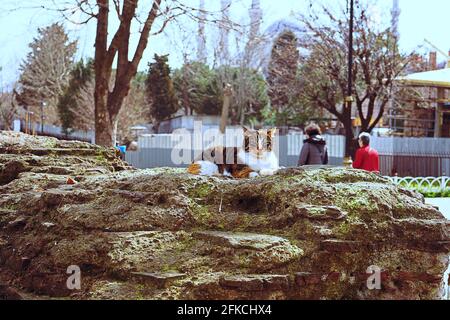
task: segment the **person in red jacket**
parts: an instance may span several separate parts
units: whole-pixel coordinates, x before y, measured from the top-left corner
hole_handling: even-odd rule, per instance
[[[360,134],[358,140],[360,147],[357,151],[355,156],[355,160],[353,163],[353,168],[360,169],[372,172],[379,173],[379,157],[378,152],[374,149],[370,147],[370,135],[364,132]]]

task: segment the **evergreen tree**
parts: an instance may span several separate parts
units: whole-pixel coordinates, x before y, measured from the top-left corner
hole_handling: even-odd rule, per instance
[[[73,66],[73,60],[76,50],[76,41],[70,42],[66,33],[62,25],[56,23],[48,27],[38,29],[38,35],[29,46],[31,50],[26,59],[20,66],[21,74],[19,81],[19,96],[17,100],[27,108],[33,110],[36,114],[40,114],[40,108],[42,103],[46,104],[44,112],[47,123],[59,124],[59,116],[57,108],[57,103],[60,95],[62,95],[69,82],[71,70]]]
[[[64,92],[59,98],[57,107],[64,132],[69,133],[70,129],[74,127],[74,123],[76,119],[76,113],[82,108],[79,97],[81,89],[88,84],[88,82],[92,80],[94,75],[93,65],[93,61],[89,59],[86,65],[83,60],[82,60],[75,65],[70,74],[70,78],[69,83]],[[89,110],[85,110],[86,118],[89,114]]]
[[[173,79],[176,94],[181,104],[185,110],[185,114],[192,114],[193,111],[198,114],[217,115],[221,113],[222,99],[215,71],[210,69],[207,65],[201,62],[191,62],[185,64],[179,69],[174,72]]]
[[[203,115],[220,115],[223,103],[223,83],[230,83],[233,88],[233,95],[231,101],[231,106],[230,115],[231,123],[236,124],[252,121],[253,122],[261,120],[261,110],[268,104],[268,100],[266,86],[263,76],[256,71],[248,68],[222,66],[216,69],[210,69],[206,64],[199,62],[192,62],[184,65],[179,69],[174,72],[174,85],[178,99],[186,110],[193,110],[196,114]]]
[[[238,67],[222,66],[217,69],[217,75],[220,80],[218,83],[228,83],[232,85],[233,93],[231,101],[230,118],[232,124],[240,124],[260,122],[262,120],[262,116],[261,112],[268,102],[266,83],[262,75],[255,70],[241,65]]]
[[[176,97],[173,83],[170,74],[170,69],[168,65],[168,55],[160,56],[155,54],[153,63],[149,63],[148,75],[146,81],[146,88],[147,98],[150,104],[150,116],[154,119],[156,127],[158,127],[160,122],[168,118],[178,111],[179,107],[178,101]]]

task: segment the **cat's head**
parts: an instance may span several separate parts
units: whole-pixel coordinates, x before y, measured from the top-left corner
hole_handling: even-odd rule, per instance
[[[244,139],[244,146],[245,151],[253,154],[257,156],[262,156],[266,152],[271,152],[273,149],[273,144],[275,135],[277,130],[276,128],[255,130],[243,127]]]

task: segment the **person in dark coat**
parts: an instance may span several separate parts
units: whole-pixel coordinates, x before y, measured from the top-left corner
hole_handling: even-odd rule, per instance
[[[312,124],[306,127],[305,132],[308,137],[304,142],[300,155],[298,163],[298,166],[309,165],[328,165],[328,154],[327,150],[326,143],[321,134],[320,128],[316,124]]]

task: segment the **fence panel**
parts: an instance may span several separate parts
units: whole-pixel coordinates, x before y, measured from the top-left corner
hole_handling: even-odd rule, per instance
[[[390,181],[399,186],[401,186],[407,189],[428,192],[442,192],[450,189],[450,177],[445,176],[439,177],[413,177],[409,176],[405,177],[401,177],[393,176],[395,177],[386,176]]]
[[[184,164],[175,163],[172,159],[172,153],[175,148],[186,148],[185,152],[191,153],[185,158],[193,159],[195,154],[198,154],[202,148],[204,149],[219,144],[223,144],[227,146],[241,146],[243,142],[241,135],[233,136],[228,136],[220,141],[224,143],[214,143],[209,138],[202,139],[201,135],[195,137],[191,134],[181,136],[169,134],[150,134],[140,136],[138,143],[138,151],[126,153],[126,160],[135,167],[142,168],[148,168],[165,166],[170,167],[182,167],[187,165],[190,161]],[[297,165],[300,152],[305,136],[301,133],[277,137],[274,148],[279,156],[280,165],[288,167]],[[327,142],[329,157],[329,161],[331,165],[338,165],[342,164],[344,153],[345,141],[345,137],[341,136],[323,136]]]
[[[444,176],[450,174],[450,139],[442,138],[411,138],[389,137],[373,137],[371,145],[380,153],[380,170],[383,175],[392,175],[396,173],[400,176]],[[211,146],[211,141],[207,139],[202,139],[201,135],[194,137],[188,134],[188,143],[171,134],[142,135],[138,140],[139,152],[127,152],[126,158],[129,163],[140,168],[147,168],[163,166],[176,167],[187,166],[174,163],[171,159],[172,150],[176,147],[199,150]],[[305,138],[304,134],[292,134],[279,137],[277,143],[280,165],[288,167],[297,165],[299,154]],[[330,165],[342,165],[345,148],[345,136],[325,135],[324,137],[327,142]],[[236,139],[228,140],[223,144],[229,146],[242,146],[242,137],[238,136]],[[194,156],[194,151],[190,150],[189,158]]]
[[[416,156],[416,155],[423,156],[439,156],[450,157],[450,138],[413,138],[391,137],[378,137],[374,136],[371,142],[371,146],[378,150],[379,154],[390,154]]]
[[[53,125],[44,124],[42,127],[40,123],[32,122],[28,128],[29,132],[34,132],[39,135],[43,133],[45,135],[55,137],[61,139],[79,140],[88,142],[93,143],[95,142],[95,133],[92,131],[85,131],[77,130],[73,131],[69,134],[66,135],[61,127]],[[21,120],[20,130],[25,131],[26,127],[25,121]]]
[[[370,145],[380,153],[380,170],[383,175],[392,175],[396,173],[400,176],[444,176],[450,173],[450,138],[413,138],[391,137],[374,137]]]

